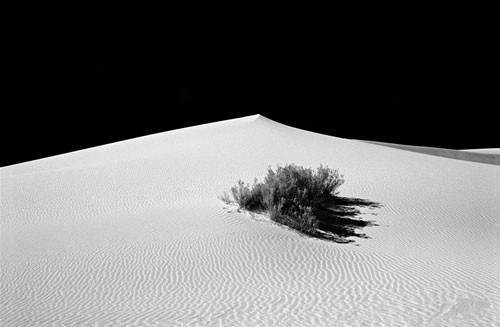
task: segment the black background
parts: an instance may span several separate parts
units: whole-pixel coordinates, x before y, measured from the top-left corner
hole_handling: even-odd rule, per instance
[[[30,32],[35,47],[24,56],[17,88],[22,91],[14,107],[3,112],[2,166],[40,158],[158,132],[259,113],[269,118],[288,125],[339,137],[458,149],[499,147],[495,114],[499,107],[498,61],[495,52],[494,29],[485,18],[472,22],[467,16],[449,21],[442,15],[432,17],[408,14],[412,10],[402,9],[396,14],[379,15],[367,11],[363,14],[356,10],[315,8],[310,12],[299,8],[293,12],[266,8],[195,8],[180,8],[120,3],[100,4],[49,1],[43,3]]]

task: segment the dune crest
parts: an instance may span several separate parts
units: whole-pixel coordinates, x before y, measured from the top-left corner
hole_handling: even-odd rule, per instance
[[[500,148],[487,148],[483,149],[470,149],[462,150],[462,151],[478,153],[493,154],[500,155]]]
[[[466,150],[456,150],[440,148],[428,147],[405,145],[381,142],[367,141],[363,141],[378,145],[385,146],[408,151],[441,157],[459,160],[489,164],[500,165],[500,149],[488,149]]]
[[[0,326],[188,326],[211,325],[266,326],[496,326],[500,324],[500,207],[500,167],[496,165],[457,160],[318,134],[287,126],[257,115],[165,132],[15,165],[0,168]],[[314,168],[322,164],[339,170],[347,180],[340,190],[342,196],[369,199],[383,204],[376,217],[377,225],[365,230],[368,237],[355,241],[359,246],[333,243],[306,237],[265,220],[255,219],[225,206],[218,197],[239,179],[250,182],[265,175],[267,166],[288,163]],[[370,211],[361,213],[370,219]]]

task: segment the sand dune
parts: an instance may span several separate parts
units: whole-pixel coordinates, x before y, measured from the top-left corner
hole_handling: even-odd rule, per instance
[[[411,151],[420,153],[425,154],[460,160],[484,163],[498,165],[500,165],[500,149],[486,149],[464,150],[454,150],[441,148],[417,146],[394,144],[390,143],[369,141],[364,141],[379,145],[391,147],[403,150]]]
[[[500,148],[486,148],[484,149],[471,149],[461,150],[464,151],[478,153],[494,154],[499,155],[500,155]]]
[[[466,160],[457,160],[358,141],[336,138],[289,127],[257,115],[157,134],[16,165],[1,168],[0,326],[498,326],[500,322],[500,166]],[[340,194],[380,202],[385,207],[364,212],[365,219],[374,219],[378,225],[363,230],[370,238],[346,245],[308,238],[286,228],[244,213],[222,203],[217,197],[241,179],[248,181],[265,176],[267,165],[293,163],[308,167],[324,164],[337,169],[347,178]]]

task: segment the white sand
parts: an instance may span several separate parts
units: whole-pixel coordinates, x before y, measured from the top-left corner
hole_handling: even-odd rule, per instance
[[[487,148],[483,149],[473,149],[461,150],[464,151],[478,153],[493,154],[500,155],[500,148]]]
[[[435,326],[499,326],[500,319],[500,166],[441,157],[317,134],[285,126],[258,115],[157,134],[16,165],[1,168],[1,247],[0,326]],[[381,202],[385,206],[363,216],[381,225],[362,229],[371,239],[356,239],[356,247],[303,237],[295,232],[268,222],[258,221],[228,208],[216,198],[241,178],[246,181],[264,177],[268,165],[278,164],[293,163],[307,167],[322,164],[339,169],[346,179],[340,194]]]
[[[399,149],[431,155],[460,160],[500,165],[500,149],[483,149],[461,150],[456,150],[441,148],[417,146],[396,144],[391,143],[368,141],[364,141],[374,144],[386,146]]]

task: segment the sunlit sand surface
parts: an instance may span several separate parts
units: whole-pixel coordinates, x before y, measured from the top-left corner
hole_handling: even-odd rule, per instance
[[[286,126],[256,115],[157,134],[1,168],[0,326],[451,326],[500,326],[500,165],[427,154],[388,146],[327,136]],[[315,168],[321,164],[339,169],[347,181],[340,189],[340,195],[367,199],[381,203],[384,207],[363,212],[362,218],[376,221],[377,226],[362,229],[370,238],[354,238],[355,243],[341,244],[305,237],[292,230],[238,211],[217,199],[240,179],[250,182],[265,177],[267,167],[287,163]]]

